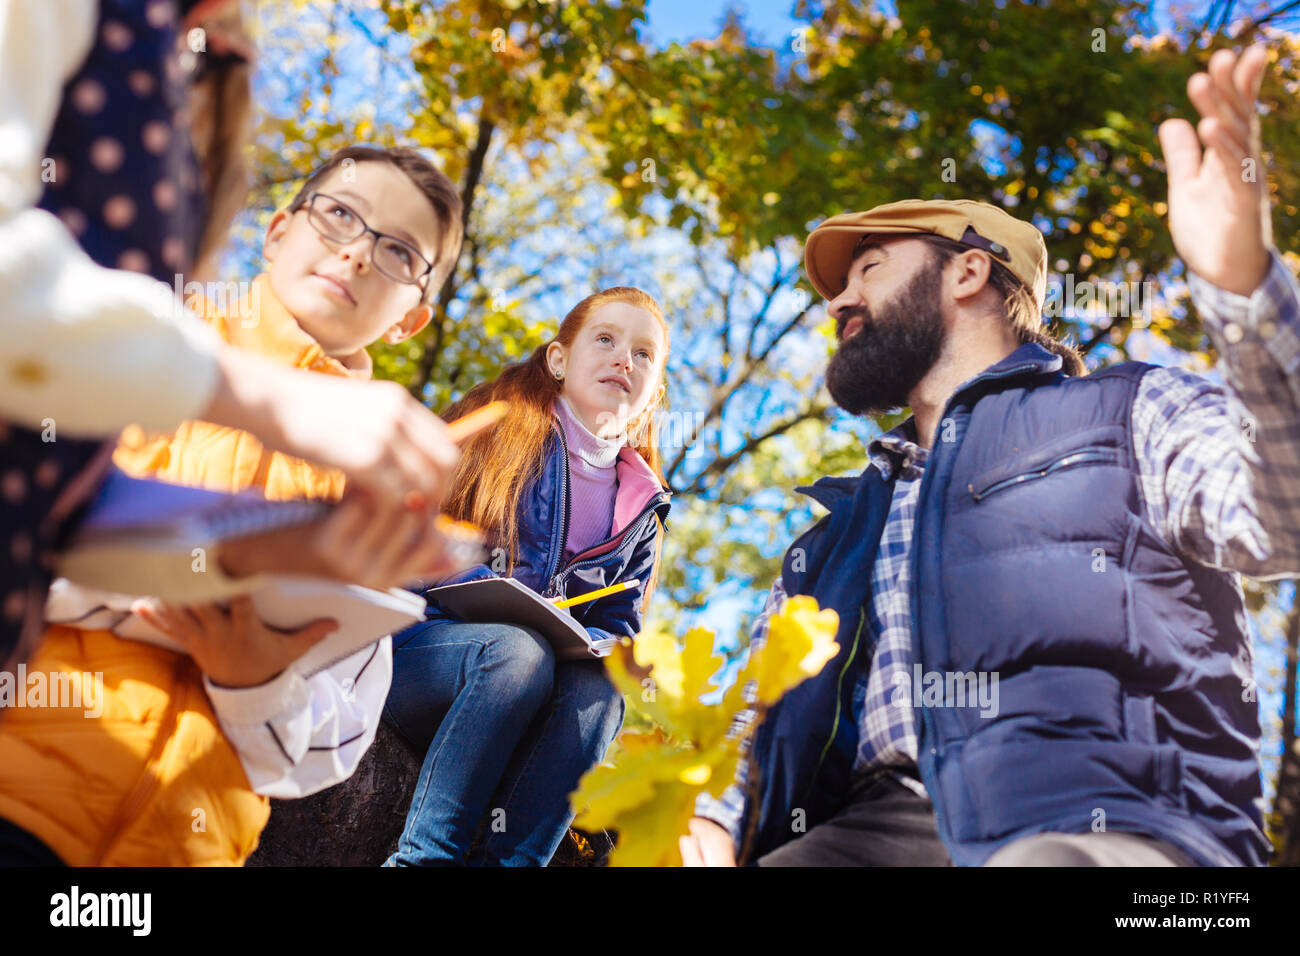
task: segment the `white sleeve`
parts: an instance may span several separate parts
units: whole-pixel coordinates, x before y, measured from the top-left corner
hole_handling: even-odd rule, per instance
[[[204,685],[223,732],[237,751],[253,790],[263,795],[285,799],[304,797],[348,779],[374,740],[392,678],[392,638],[386,637],[307,679],[291,667],[271,681],[255,687],[234,689],[215,686],[205,675]]]
[[[42,191],[42,156],[60,105],[63,86],[85,58],[93,40],[98,10],[97,0],[0,0],[0,302],[0,418],[35,428],[45,427],[48,419],[69,436],[109,436],[129,423],[162,430],[199,415],[209,404],[217,385],[219,336],[178,304],[173,289],[147,276],[96,266],[57,217],[34,207]]]

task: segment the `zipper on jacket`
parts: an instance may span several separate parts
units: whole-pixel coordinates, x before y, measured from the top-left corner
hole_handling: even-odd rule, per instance
[[[549,584],[545,596],[549,597],[558,594],[562,582],[586,554],[622,537],[626,539],[630,530],[643,522],[646,514],[656,509],[666,496],[661,490],[634,520],[618,535],[614,535],[574,555],[566,565],[562,559],[567,542],[570,506],[568,481],[569,467],[567,445],[562,426],[556,425],[556,431],[560,440],[562,455],[561,487],[562,491],[561,535],[556,552],[555,570],[549,574]],[[620,550],[626,540],[612,551]]]
[[[558,545],[555,549],[557,557],[555,561],[555,570],[550,573],[551,584],[550,591],[554,592],[560,566],[563,561],[563,554],[566,546],[570,507],[568,481],[569,467],[567,449],[567,442],[564,435],[563,427],[557,425],[555,429],[559,437],[561,448],[561,493],[560,497],[561,517],[561,533]]]
[[[967,485],[973,499],[977,502],[1004,489],[1029,481],[1040,479],[1050,474],[1081,464],[1093,462],[1117,462],[1117,455],[1114,449],[1094,448],[1073,452],[1052,461],[1041,468],[1006,478],[978,490],[971,484]]]
[[[631,540],[639,540],[642,528],[646,522],[646,518],[668,499],[661,491],[651,501],[634,520],[627,525],[620,533],[594,545],[575,555],[552,577],[546,597],[555,596],[566,578],[584,561],[589,561],[584,556],[617,540],[622,539],[616,547],[597,556],[603,558],[610,554],[618,554]],[[638,531],[636,535],[630,534],[634,530]]]
[[[822,750],[815,768],[809,779],[808,786],[802,795],[806,797],[821,768],[838,732],[838,728],[841,718],[842,691],[844,678],[857,655],[860,636],[867,619],[867,610],[865,605],[859,609],[859,621],[854,635],[853,644],[837,679],[836,686],[836,705],[835,716],[830,734]]]

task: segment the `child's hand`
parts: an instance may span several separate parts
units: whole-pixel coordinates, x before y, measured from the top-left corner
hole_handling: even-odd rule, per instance
[[[330,618],[317,619],[298,631],[280,631],[265,624],[256,616],[251,598],[242,594],[232,599],[228,611],[216,603],[187,606],[170,605],[150,599],[137,600],[131,609],[147,622],[179,642],[215,684],[234,688],[256,686],[272,679],[324,637],[338,628],[338,622]]]
[[[347,381],[313,374],[297,387],[301,391],[278,408],[283,431],[301,456],[341,469],[355,486],[367,489],[379,499],[392,503],[402,503],[412,492],[434,509],[441,504],[459,456],[459,448],[447,437],[445,424],[397,383]]]
[[[445,557],[446,541],[435,525],[435,516],[423,511],[412,511],[401,504],[379,501],[364,493],[349,493],[327,518],[314,524],[223,543],[219,559],[226,572],[235,578],[262,572],[302,574],[329,578],[380,589],[452,573],[460,568]]]
[[[399,385],[388,381],[364,382],[306,371],[286,369],[262,357],[233,348],[223,348],[217,353],[218,377],[215,394],[201,419],[246,430],[259,437],[267,447],[344,471],[350,482],[391,503],[401,503],[411,495],[435,508],[441,503],[460,454],[442,421]]]

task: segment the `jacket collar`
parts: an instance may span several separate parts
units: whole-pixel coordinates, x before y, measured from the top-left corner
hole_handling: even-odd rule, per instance
[[[656,496],[669,494],[651,468],[633,448],[625,445],[619,453],[616,469],[618,483],[611,534],[616,535],[626,528],[647,506]]]
[[[615,464],[617,485],[611,536],[617,536],[631,524],[658,495],[669,497],[672,493],[661,484],[659,478],[641,456],[632,447],[624,445],[619,451]],[[563,438],[563,425],[553,407],[552,412],[552,425],[558,437]],[[564,442],[557,442],[555,452],[561,468],[568,468],[568,462],[563,459]]]
[[[829,508],[837,501],[854,493],[861,482],[874,468],[885,480],[889,480],[897,468],[918,464],[923,468],[930,452],[917,444],[917,433],[914,417],[910,416],[896,427],[870,441],[867,448],[869,463],[860,476],[822,477],[811,486],[801,486],[795,489]],[[1031,342],[1022,345],[999,361],[959,385],[948,400],[948,407],[965,394],[990,382],[1022,376],[1049,375],[1057,372],[1064,366],[1061,357],[1037,343]]]
[[[355,368],[350,368],[326,354],[321,345],[302,328],[273,292],[267,273],[261,273],[253,282],[249,294],[232,310],[223,309],[206,299],[203,304],[205,315],[220,319],[226,338],[232,345],[258,352],[278,362],[298,368],[318,371],[338,376],[370,379],[370,363],[363,350]]]
[[[867,448],[867,453],[870,463],[880,470],[883,476],[888,480],[897,469],[900,474],[908,475],[911,467],[923,468],[928,458],[929,451],[918,444],[914,418],[910,417],[897,426],[870,441]]]
[[[967,391],[991,381],[1007,379],[1018,377],[1054,374],[1062,369],[1063,361],[1061,357],[1035,342],[1031,342],[1022,345],[1004,358],[957,387],[948,402],[949,406]]]

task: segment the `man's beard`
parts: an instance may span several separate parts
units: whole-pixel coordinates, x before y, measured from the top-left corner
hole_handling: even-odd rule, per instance
[[[837,318],[837,335],[854,316],[861,319],[860,329],[837,350],[828,363],[825,383],[835,403],[851,414],[873,416],[906,406],[911,392],[938,361],[944,341],[944,329],[940,313],[942,264],[932,258],[895,296],[872,313],[863,305],[843,313]]]

